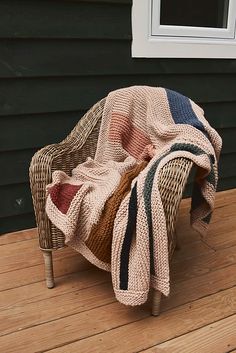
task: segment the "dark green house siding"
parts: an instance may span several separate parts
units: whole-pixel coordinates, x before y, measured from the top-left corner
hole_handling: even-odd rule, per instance
[[[28,170],[30,159],[37,149],[47,144],[57,142],[64,138],[88,108],[111,90],[121,87],[136,84],[158,85],[176,90],[190,97],[203,107],[210,122],[219,132],[223,139],[224,146],[221,160],[219,190],[236,187],[236,60],[144,59],[131,59],[131,0],[57,1],[30,0],[14,1],[1,0],[0,5],[0,169],[0,233],[35,226],[28,180]]]

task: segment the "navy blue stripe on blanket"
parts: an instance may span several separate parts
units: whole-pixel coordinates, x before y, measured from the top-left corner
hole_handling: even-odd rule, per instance
[[[169,106],[173,119],[176,124],[187,124],[192,126],[203,132],[206,137],[208,137],[208,135],[201,121],[200,121],[195,113],[192,108],[189,98],[179,93],[169,89],[165,89],[166,91],[169,104]]]
[[[128,221],[121,252],[120,261],[120,289],[125,290],[129,289],[128,288],[128,275],[129,257],[132,240],[136,230],[137,210],[137,182],[136,182],[133,187],[131,193],[128,210]]]
[[[175,143],[170,150],[158,159],[152,166],[148,172],[145,180],[144,191],[143,190],[144,196],[145,210],[147,218],[149,233],[150,268],[151,274],[155,275],[153,245],[153,231],[151,207],[151,198],[154,178],[156,170],[161,160],[167,155],[172,152],[179,151],[187,151],[195,155],[199,155],[206,154],[206,152],[197,146],[192,144],[184,143]],[[128,221],[121,252],[120,261],[120,289],[127,290],[128,288],[128,277],[129,257],[132,240],[136,230],[137,212],[137,181],[131,191],[128,210]],[[201,190],[198,184],[194,183],[192,198],[192,209],[198,207],[201,203],[205,201],[201,192]],[[211,183],[214,188],[216,187],[216,182],[213,165],[215,156],[207,154],[211,164],[211,170],[209,174],[206,178],[209,183]],[[201,221],[208,223],[210,223],[210,214]]]
[[[148,227],[149,231],[149,243],[150,263],[150,271],[152,275],[155,275],[154,257],[153,248],[153,229],[151,203],[151,198],[153,186],[153,181],[155,176],[156,170],[160,162],[163,158],[169,154],[169,152],[167,152],[156,161],[152,166],[148,172],[145,181],[144,189],[143,194],[144,196],[145,210],[147,218]],[[159,215],[155,215],[156,218]]]

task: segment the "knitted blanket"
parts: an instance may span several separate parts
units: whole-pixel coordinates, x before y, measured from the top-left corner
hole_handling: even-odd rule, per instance
[[[60,171],[53,172],[52,183],[47,188],[48,195],[46,205],[46,212],[53,223],[65,233],[66,243],[81,253],[90,261],[99,267],[111,272],[115,295],[120,302],[130,305],[137,305],[146,302],[150,286],[160,291],[165,295],[169,295],[169,272],[168,243],[165,216],[158,186],[158,179],[161,168],[169,161],[178,157],[185,157],[193,161],[198,167],[194,183],[191,211],[191,225],[204,236],[206,234],[214,205],[214,200],[218,177],[217,168],[221,147],[221,138],[205,119],[203,110],[190,99],[176,92],[167,89],[143,86],[134,86],[111,92],[107,97],[103,113],[95,158],[88,160],[74,169],[71,177]]]

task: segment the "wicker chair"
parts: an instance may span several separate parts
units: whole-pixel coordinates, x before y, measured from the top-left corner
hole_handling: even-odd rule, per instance
[[[32,159],[29,172],[31,189],[39,237],[39,246],[43,253],[45,264],[46,283],[48,288],[53,288],[54,286],[52,251],[61,248],[65,246],[64,235],[49,220],[45,212],[45,198],[46,200],[45,188],[51,181],[52,172],[56,170],[62,170],[70,175],[73,168],[85,161],[88,156],[93,157],[95,153],[105,98],[94,105],[81,119],[69,135],[60,143],[47,146],[37,152]],[[183,191],[192,166],[192,162],[184,158],[176,158],[167,164],[162,168],[159,180],[159,186],[166,216],[167,224],[169,251],[169,257],[171,258],[176,246],[175,226],[177,214]],[[161,297],[161,293],[157,291],[153,291],[152,315],[159,315]]]

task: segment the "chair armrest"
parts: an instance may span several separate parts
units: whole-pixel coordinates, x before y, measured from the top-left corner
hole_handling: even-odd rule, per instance
[[[93,157],[96,150],[97,140],[100,126],[100,122],[105,102],[105,98],[97,103],[83,116],[75,127],[67,137],[61,142],[57,144],[48,145],[37,152],[33,157],[29,169],[30,183],[33,202],[37,226],[38,226],[39,240],[40,247],[43,249],[56,249],[64,246],[64,235],[56,227],[52,225],[47,216],[45,211],[46,193],[46,186],[52,181],[52,172],[59,169],[70,175],[72,170],[80,163],[84,162],[88,156]]]

